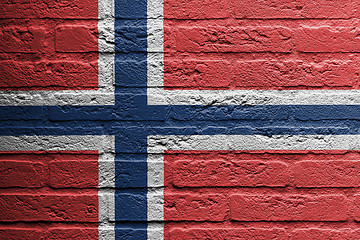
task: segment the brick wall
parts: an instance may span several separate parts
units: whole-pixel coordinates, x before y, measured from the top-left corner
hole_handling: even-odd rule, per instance
[[[0,239],[264,239],[360,239],[360,154],[359,115],[360,34],[359,30],[360,2],[356,0],[146,0],[114,0],[58,1],[11,0],[0,3],[0,21]]]

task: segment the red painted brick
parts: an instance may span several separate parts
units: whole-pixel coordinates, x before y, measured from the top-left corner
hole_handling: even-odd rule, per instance
[[[360,52],[360,40],[359,36],[360,32],[357,28],[349,27],[342,27],[336,28],[327,26],[317,27],[306,27],[304,26],[298,30],[296,34],[296,46],[298,51],[303,52]]]
[[[33,62],[11,61],[4,61],[0,62],[0,69],[4,73],[0,75],[0,88],[4,90],[54,90],[97,89],[98,87],[98,71],[97,62],[88,63],[81,61],[69,61],[49,61]]]
[[[35,240],[44,239],[44,235],[45,235],[43,231],[39,229],[21,228],[4,228],[0,229],[0,239],[7,240],[18,240],[22,239],[31,240]]]
[[[50,183],[51,187],[58,188],[65,188],[69,187],[82,188],[93,188],[98,186],[98,161],[54,161],[50,163]]]
[[[360,187],[360,178],[359,174],[360,168],[360,161],[300,161],[302,162],[295,163],[293,171],[294,177],[294,182],[295,186],[300,187]]]
[[[343,61],[324,61],[319,63],[299,61],[270,61],[266,60],[240,61],[232,62],[224,60],[211,60],[207,61],[197,60],[166,60],[164,63],[164,84],[167,89],[299,89],[324,88],[339,89],[352,87],[356,87],[356,71],[353,62]]]
[[[219,0],[165,0],[164,3],[164,18],[185,19],[209,19],[226,18],[230,16],[231,10],[231,1],[229,0],[217,1]]]
[[[355,210],[354,208],[355,220],[359,222],[360,222],[360,194],[358,194],[354,196],[354,202]]]
[[[295,195],[232,195],[230,202],[231,219],[239,221],[345,221],[349,218],[348,214],[349,206],[348,200],[342,195],[323,195],[317,196]]]
[[[53,240],[58,239],[62,239],[83,240],[89,240],[98,239],[98,229],[96,228],[56,228],[58,229],[53,228],[55,229],[50,229],[48,234],[46,235],[46,239],[51,239]]]
[[[94,19],[98,18],[98,0],[44,0],[40,1],[36,0],[8,0],[0,3],[0,9],[2,9],[2,18],[65,18],[88,19]]]
[[[341,18],[349,18],[355,15],[355,4],[350,0],[339,0],[335,1],[321,0],[274,0],[270,1],[256,0],[234,0],[235,6],[235,13],[237,18],[271,19],[277,18],[282,19],[291,18],[289,19],[324,18],[328,19]]]
[[[55,47],[57,52],[94,52],[98,51],[98,38],[97,40],[98,35],[96,23],[90,23],[86,26],[78,25],[64,25],[60,26],[56,29],[55,40]]]
[[[47,173],[45,172],[44,165],[38,162],[11,161],[2,160],[0,163],[0,187],[26,187],[30,188],[35,187],[42,187],[47,179]]]
[[[193,221],[220,221],[224,220],[226,209],[227,203],[227,199],[223,195],[215,194],[172,194],[164,194],[164,220],[169,221],[182,221],[186,220]]]
[[[289,175],[287,171],[287,165],[281,162],[273,161],[266,162],[264,161],[233,161],[229,162],[219,160],[207,161],[178,161],[174,164],[173,177],[175,186],[182,187],[201,187],[224,186],[248,186],[252,187],[259,186],[285,186],[289,180]]]
[[[6,222],[23,221],[50,221],[73,222],[98,222],[98,199],[97,195],[89,195],[91,194],[83,195],[31,195],[4,195],[0,196],[0,212],[2,213],[0,216],[0,221]]]
[[[164,48],[165,52],[177,51],[184,52],[290,52],[293,46],[292,39],[293,33],[289,28],[281,27],[226,27],[218,26],[198,27],[193,27],[191,23],[187,26],[180,26],[164,27]]]
[[[24,26],[18,25],[20,26],[6,26],[0,27],[0,52],[15,53],[35,53],[44,52],[47,47],[51,44],[51,40],[47,37],[47,33],[46,29],[42,27],[28,26]]]
[[[359,230],[345,229],[341,229],[337,230],[329,228],[325,229],[313,228],[309,229],[296,229],[291,235],[291,239],[294,240],[321,239],[342,240],[349,240],[360,239],[360,232]]]
[[[165,60],[164,63],[164,85],[166,89],[184,89],[188,88],[193,89],[215,89],[230,88],[232,81],[232,76],[231,71],[233,70],[230,62],[226,61],[205,61],[187,60],[183,61],[179,60]]]
[[[238,61],[234,64],[233,81],[234,88],[241,88],[272,89],[279,89],[283,88],[288,89],[331,88],[339,88],[356,86],[356,72],[354,67],[351,63],[342,61],[326,61],[318,63],[299,61],[273,61],[257,60],[255,61]]]
[[[254,239],[269,240],[271,239],[284,240],[288,239],[286,233],[284,229],[276,228],[267,229],[263,228],[229,228],[215,229],[197,228],[183,229],[177,228],[179,229],[174,229],[170,231],[170,240],[187,240],[210,239],[228,240],[239,239]]]

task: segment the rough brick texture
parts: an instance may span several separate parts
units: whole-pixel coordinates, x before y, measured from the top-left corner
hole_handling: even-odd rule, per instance
[[[207,27],[194,27],[189,24],[189,26],[181,26],[169,28],[165,28],[165,35],[164,44],[166,52],[176,51],[183,52],[282,52],[291,52],[291,41],[293,36],[293,32],[290,29],[282,27],[248,27],[250,28],[209,26]]]
[[[170,194],[166,196],[164,206],[164,219],[166,220],[181,221],[185,220],[194,221],[220,221],[224,220],[226,208],[226,199],[224,196],[213,194],[207,194],[197,195],[193,194],[181,195],[176,195]]]
[[[242,60],[230,61],[226,59],[218,60],[180,60],[170,59],[165,63],[164,76],[164,84],[167,89],[221,89],[260,89],[258,90],[272,89],[348,89],[352,87],[356,87],[357,81],[357,64],[345,61],[331,61],[327,60],[320,63],[288,60],[290,61],[263,60],[243,61]]]
[[[346,240],[360,239],[360,94],[360,0],[2,0],[0,7],[0,239],[64,239],[140,240],[144,239],[203,240],[252,240],[323,239]],[[113,141],[102,141],[100,136],[113,137]],[[333,136],[350,136],[341,142]],[[17,136],[10,145],[6,136]],[[108,102],[107,94],[116,100]],[[216,141],[207,141],[215,136]]]
[[[287,239],[286,233],[284,229],[272,228],[274,229],[257,229],[251,228],[247,229],[243,228],[237,229],[226,228],[222,229],[198,229],[175,229],[170,232],[170,239],[174,240],[177,239],[185,240],[186,239],[190,240],[203,239],[222,239],[226,240],[235,239],[277,239],[282,240]]]
[[[348,217],[348,206],[349,204],[344,196],[338,195],[328,195],[312,197],[313,196],[306,196],[292,195],[288,196],[280,195],[262,196],[256,195],[232,195],[230,205],[231,219],[239,221],[345,221]]]
[[[33,19],[27,20],[19,19],[9,20],[1,19],[0,32],[0,51],[1,55],[0,62],[1,75],[0,80],[0,90],[40,90],[44,91],[55,90],[67,90],[96,89],[99,87],[98,76],[98,60],[99,56],[98,37],[98,29],[96,20],[90,20],[86,22],[78,20],[64,25],[61,20],[47,19]],[[85,55],[80,55],[84,53],[89,53]]]
[[[99,220],[99,212],[98,207],[99,203],[98,190],[98,154],[95,152],[85,151],[69,152],[51,152],[37,151],[35,152],[4,152],[0,153],[0,173],[2,193],[0,197],[0,203],[1,213],[0,222],[7,223],[26,222],[30,225],[13,226],[9,225],[0,228],[0,238],[3,239],[80,239],[92,239],[98,235],[98,231],[94,225],[88,229],[85,224],[83,229],[76,229],[76,225],[70,225],[64,229],[48,229],[48,225],[40,224],[34,229],[28,229],[40,222],[67,222],[88,224],[91,223],[96,224]]]
[[[7,214],[2,214],[0,220],[5,222],[26,221],[50,221],[91,222],[98,222],[98,214],[96,214],[98,202],[97,195],[79,195],[76,194],[72,195],[3,195],[0,197],[1,207],[1,211]]]

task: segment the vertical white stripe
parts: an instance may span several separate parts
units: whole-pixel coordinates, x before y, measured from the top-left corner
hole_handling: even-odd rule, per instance
[[[148,44],[147,51],[147,83],[148,95],[149,93],[149,89],[153,87],[163,87],[163,71],[164,67],[163,62],[164,55],[163,48],[163,0],[147,0],[147,40]],[[147,159],[148,167],[148,183],[147,206],[147,217],[149,221],[147,231],[147,239],[152,240],[159,240],[164,238],[164,197],[163,193],[164,179],[164,154],[152,155],[149,154]],[[151,223],[151,221],[159,221],[162,223]]]
[[[163,154],[157,155],[151,155],[149,154],[147,161],[148,173],[147,186],[150,187],[163,187],[164,185],[164,165],[163,158],[164,158]]]
[[[114,83],[115,81],[115,42],[114,25],[115,21],[114,6],[114,0],[99,0],[98,5],[99,23],[98,21],[99,40],[98,38],[99,51],[98,70],[99,92],[111,93],[114,95],[115,89]],[[115,104],[115,96],[113,97],[111,104]]]
[[[148,103],[151,96],[151,88],[163,88],[164,63],[163,42],[164,31],[163,28],[163,16],[164,18],[163,9],[163,0],[148,0],[147,11],[148,16],[147,23],[147,40],[148,44],[147,51],[147,79]]]
[[[114,160],[115,158],[113,153],[104,153],[99,156],[99,194],[98,192],[99,200],[99,229],[98,227],[99,235],[99,240],[108,240],[115,239],[115,229],[113,225],[109,221],[109,216],[115,212],[115,203],[114,205],[115,197],[115,164]]]
[[[113,94],[112,104],[115,104],[115,94],[114,96],[115,88],[114,84],[115,82],[115,38],[114,27],[115,17],[114,0],[98,0],[99,21],[98,25],[99,37],[99,85],[99,91],[112,92]],[[110,239],[115,239],[115,230],[114,226],[111,226],[109,222],[109,215],[115,213],[115,169],[114,154],[102,154],[99,158],[99,235],[99,239],[104,240]],[[115,138],[113,138],[112,147],[115,151]],[[101,189],[103,188],[109,188],[107,189]]]
[[[360,150],[360,135],[275,135],[271,136],[255,135],[165,135],[154,135],[152,136],[148,136],[148,153],[162,153],[166,150]]]
[[[164,154],[160,154],[154,155],[149,154],[147,159],[148,169],[148,182],[147,205],[147,219],[148,223],[147,234],[147,239],[152,240],[156,240],[163,239],[164,235],[164,196],[163,192],[164,180]],[[157,221],[162,223],[151,223],[151,221]]]

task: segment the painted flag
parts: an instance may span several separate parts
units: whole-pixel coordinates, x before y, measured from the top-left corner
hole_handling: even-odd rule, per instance
[[[11,0],[0,4],[3,11],[0,39],[0,104],[3,115],[0,135],[0,211],[0,238],[7,239],[231,239],[293,239],[360,238],[360,231],[353,228],[360,219],[359,194],[360,145],[358,132],[347,128],[351,119],[359,119],[354,106],[336,108],[341,114],[324,119],[324,106],[267,106],[279,105],[360,105],[358,77],[359,33],[354,23],[359,15],[359,4],[352,0],[329,1],[325,0],[275,0],[271,1],[253,0],[74,0]],[[261,136],[263,126],[273,130],[278,126],[285,126],[278,135]],[[305,120],[297,115],[300,111],[309,112]],[[248,124],[253,129],[247,132],[241,128]],[[323,124],[328,127],[327,131],[319,131]],[[252,108],[247,105],[262,105]]]

